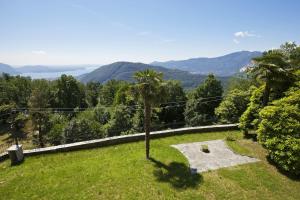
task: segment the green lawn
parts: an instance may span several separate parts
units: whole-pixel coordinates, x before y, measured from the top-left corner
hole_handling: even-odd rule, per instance
[[[173,144],[220,139],[225,138],[228,132],[193,134],[184,135],[152,140],[151,145],[152,161],[147,161],[144,157],[144,142],[138,142],[96,149],[31,157],[26,158],[25,163],[11,168],[8,161],[0,163],[0,199],[122,199],[248,199],[300,199],[300,181],[290,179],[278,172],[276,168],[267,162],[265,156],[266,152],[260,145],[250,140],[242,139],[241,133],[236,131],[231,134],[236,134],[239,140],[235,142],[229,142],[229,146],[234,150],[244,154],[252,155],[262,160],[261,162],[243,165],[207,172],[202,174],[192,175],[189,172],[187,161],[181,153],[169,145]]]

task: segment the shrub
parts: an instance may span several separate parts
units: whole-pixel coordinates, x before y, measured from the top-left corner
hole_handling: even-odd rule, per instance
[[[111,115],[110,117],[110,113],[109,111],[106,107],[99,105],[98,106],[94,108],[94,116],[93,116],[96,121],[103,125],[107,123],[108,123],[108,120],[109,122]]]
[[[236,137],[230,134],[231,135],[227,135],[226,137],[226,141],[236,141]]]
[[[65,124],[59,124],[61,123],[57,124],[56,124],[52,127],[47,135],[47,140],[50,144],[55,145],[59,145],[63,143],[64,143],[64,130]]]
[[[208,146],[209,145],[201,145],[201,151],[206,152],[204,153],[209,153],[210,152]]]
[[[100,124],[95,121],[90,120],[86,119],[74,119],[69,122],[69,124],[65,127],[64,131],[65,143],[69,143],[82,141],[100,138],[106,137],[105,136],[103,129],[102,129]]]
[[[259,114],[261,121],[259,125],[258,134],[258,138],[260,143],[262,143],[264,147],[268,149],[270,159],[274,161],[280,168],[293,174],[300,175],[300,89],[288,93],[289,96],[273,102],[273,105],[268,106],[261,110]]]
[[[123,134],[126,134],[130,133],[128,131],[133,128],[132,121],[132,117],[131,110],[127,107],[123,105],[119,105],[115,107],[115,108],[112,115],[112,119],[105,125],[105,129],[108,136],[115,136]]]
[[[144,132],[144,112],[143,107],[139,107],[134,114],[132,118],[133,128],[133,132]],[[159,116],[160,109],[154,109],[152,110],[151,119],[151,131],[161,130],[165,128],[161,122],[160,123],[158,114]]]
[[[4,123],[2,124],[8,123],[9,119],[9,118],[11,115],[12,111],[16,106],[16,105],[12,103],[10,104],[6,104],[0,105],[0,123]]]
[[[217,108],[216,107],[215,113],[219,120],[220,121],[224,123],[236,123],[240,120],[239,119],[246,109],[250,99],[250,90],[248,91],[244,91],[236,89],[234,89],[227,94],[225,98]]]
[[[67,117],[66,119],[65,115],[57,114],[54,114],[50,115],[49,123],[50,129],[46,136],[47,138],[47,142],[48,142],[53,145],[58,145],[64,143],[64,128],[66,127],[67,123]]]
[[[262,100],[264,88],[264,86],[261,86],[261,87],[254,89],[256,88],[251,89],[253,90],[250,100],[250,102],[246,110],[242,115],[240,119],[240,123],[239,126],[242,130],[246,132],[250,129],[256,129],[258,125],[259,121],[259,112],[262,108]]]
[[[28,119],[28,118],[25,114],[21,113],[18,113],[14,119],[13,121],[13,125],[16,130],[20,130],[20,129],[25,127],[25,124]]]

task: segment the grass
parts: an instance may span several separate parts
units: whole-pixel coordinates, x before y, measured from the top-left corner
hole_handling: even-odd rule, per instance
[[[281,173],[273,166],[268,163],[265,157],[266,152],[260,145],[250,140],[242,139],[242,135],[239,131],[230,132],[236,135],[236,141],[231,141],[227,143],[234,151],[259,158],[261,162],[237,166],[194,175],[190,174],[187,161],[183,155],[174,148],[170,147],[171,144],[212,140],[217,139],[225,139],[227,133],[221,132],[183,135],[153,140],[151,142],[151,153],[152,159],[148,161],[145,159],[144,142],[139,142],[119,145],[89,150],[84,150],[73,152],[52,154],[25,158],[25,162],[18,166],[10,167],[8,160],[0,164],[0,199],[300,199],[300,181],[290,179]]]

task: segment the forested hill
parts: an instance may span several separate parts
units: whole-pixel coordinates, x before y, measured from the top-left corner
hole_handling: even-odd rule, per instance
[[[3,73],[5,73],[13,75],[19,74],[19,72],[17,72],[14,68],[9,65],[2,63],[0,63],[0,75]]]
[[[188,72],[176,69],[170,69],[158,66],[155,66],[141,63],[123,62],[116,62],[111,64],[103,66],[89,73],[81,75],[77,78],[84,83],[91,82],[97,82],[104,83],[108,81],[113,79],[118,80],[133,81],[133,75],[135,72],[147,69],[152,69],[156,71],[164,73],[164,79],[168,80],[170,79],[177,80],[181,81],[184,88],[193,88],[199,85],[206,77],[206,75],[192,74]],[[219,78],[223,81],[227,79],[226,77]]]
[[[228,54],[223,56],[211,58],[195,58],[184,60],[173,61],[161,62],[156,62],[150,63],[157,66],[161,66],[173,69],[178,69],[188,71],[193,73],[202,74],[206,74],[213,73],[219,76],[229,76],[233,75],[238,72],[241,68],[250,63],[253,58],[257,57],[262,55],[262,53],[257,51],[252,52],[248,51],[241,51]]]

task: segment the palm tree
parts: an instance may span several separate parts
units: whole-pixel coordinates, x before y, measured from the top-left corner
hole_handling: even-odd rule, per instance
[[[165,95],[161,94],[163,93],[163,74],[155,71],[154,70],[146,69],[147,70],[136,72],[134,75],[135,80],[136,78],[137,83],[135,86],[137,93],[138,91],[138,96],[142,99],[144,106],[144,122],[145,138],[146,154],[146,158],[149,159],[150,158],[149,154],[150,146],[150,130],[151,116],[151,112],[152,106],[160,102]]]
[[[263,95],[263,101],[262,103],[264,107],[268,104],[270,95],[271,89],[272,88],[279,84],[282,84],[282,82],[287,81],[290,74],[290,65],[281,52],[274,50],[272,50],[265,53],[260,57],[256,58],[253,59],[253,67],[250,68],[250,72],[253,77],[260,82],[263,82],[265,85],[265,87]]]

